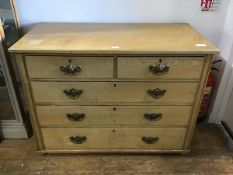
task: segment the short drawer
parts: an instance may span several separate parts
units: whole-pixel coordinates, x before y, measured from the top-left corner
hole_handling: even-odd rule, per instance
[[[105,102],[130,102],[135,103],[139,102],[146,103],[160,102],[183,103],[192,103],[194,99],[195,94],[197,87],[197,83],[190,82],[186,83],[176,82],[115,82],[38,82],[34,81],[31,82],[33,94],[34,98],[36,102],[51,102],[62,103],[66,102],[77,103],[90,102],[94,103]]]
[[[66,79],[70,78],[74,79],[89,78],[113,78],[113,58],[111,57],[74,57],[66,56],[62,57],[56,56],[26,56],[25,59],[28,74],[30,78],[37,78],[56,79],[63,78],[61,79]]]
[[[118,70],[117,74],[118,78],[122,78],[145,79],[143,78],[150,79],[198,79],[200,78],[203,67],[205,61],[205,57],[161,57],[157,56],[159,57],[119,57],[117,60],[117,66]]]
[[[121,150],[128,149],[132,149],[165,150],[177,150],[182,149],[185,136],[186,132],[186,128],[42,128],[42,134],[44,139],[45,149],[50,150],[85,150],[98,149],[102,150],[121,149]]]
[[[180,125],[187,126],[189,121],[190,116],[192,107],[190,106],[37,106],[36,108],[39,121],[40,125],[45,126],[67,126],[71,127],[94,126],[114,126],[118,125],[123,126],[141,126],[145,127],[167,125]]]

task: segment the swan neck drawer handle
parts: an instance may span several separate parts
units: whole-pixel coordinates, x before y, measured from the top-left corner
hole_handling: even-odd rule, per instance
[[[72,76],[75,75],[79,74],[81,71],[81,67],[71,64],[67,65],[62,65],[61,64],[60,69],[64,74]]]
[[[76,99],[80,97],[80,96],[83,92],[83,90],[80,90],[72,88],[71,89],[67,89],[63,90],[64,94],[70,98],[72,99]]]
[[[67,118],[71,121],[76,122],[81,121],[85,118],[85,114],[83,113],[68,113],[67,115],[66,113]]]
[[[156,65],[154,65],[154,64],[150,66],[149,67],[149,71],[154,74],[157,75],[163,75],[168,73],[169,71],[170,66],[169,65],[165,65],[161,63],[160,63]]]
[[[149,120],[150,121],[156,121],[161,120],[162,116],[162,113],[145,113],[144,115],[145,119]]]
[[[70,139],[71,142],[75,144],[82,144],[86,142],[87,138],[86,136],[71,136]]]
[[[155,88],[157,89],[148,90],[148,94],[152,96],[152,97],[156,99],[160,98],[165,95],[166,91],[167,90],[163,89]]]
[[[147,144],[154,144],[158,142],[159,138],[160,137],[145,137],[145,136],[141,138],[144,143]]]

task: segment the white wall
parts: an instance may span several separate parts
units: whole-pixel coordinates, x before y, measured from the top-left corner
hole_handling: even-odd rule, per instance
[[[208,13],[208,12],[200,12],[200,0],[16,0],[20,17],[20,21],[23,26],[40,22],[91,22],[122,23],[129,22],[136,23],[141,22],[145,23],[150,22],[162,23],[167,22],[187,22],[191,24],[195,27],[210,40],[217,45],[219,44],[227,8],[229,0],[222,0],[220,11]]]
[[[229,97],[230,97],[224,114],[223,120],[228,126],[231,130],[233,133],[233,107],[232,109],[233,103],[233,89],[231,89],[231,92]],[[231,78],[233,78],[233,73],[232,76]]]
[[[224,59],[226,65],[225,68],[218,91],[216,98],[211,115],[210,116],[210,120],[208,121],[215,123],[220,123],[221,121],[224,117],[228,102],[230,99],[230,95],[233,88],[233,65],[232,67],[233,61],[233,0],[231,0],[229,5],[228,10],[225,21],[222,38],[220,43],[221,55]],[[233,129],[233,122],[231,125]],[[233,113],[233,107],[232,109],[231,107],[232,111]]]

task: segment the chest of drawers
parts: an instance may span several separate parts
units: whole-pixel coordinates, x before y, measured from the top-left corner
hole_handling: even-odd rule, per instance
[[[15,53],[27,100],[30,116],[38,146],[38,151],[50,153],[65,152],[178,152],[188,152],[203,91],[210,68],[213,55],[219,53],[217,49],[206,40],[188,24],[39,24],[10,48],[10,52]]]

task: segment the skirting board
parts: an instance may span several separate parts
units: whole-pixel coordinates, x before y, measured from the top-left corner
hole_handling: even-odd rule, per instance
[[[30,124],[29,126],[27,121],[27,124],[23,125],[9,126],[0,126],[0,138],[15,139],[21,139],[30,137],[31,133],[32,133],[30,127],[31,129]]]
[[[233,132],[226,122],[223,121],[221,122],[223,126],[232,139],[233,139]]]

